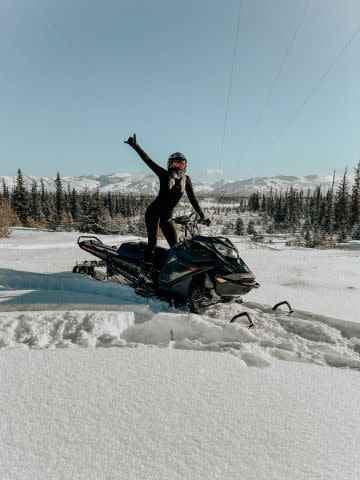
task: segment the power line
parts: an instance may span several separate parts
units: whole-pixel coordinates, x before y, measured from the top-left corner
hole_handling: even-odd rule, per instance
[[[232,60],[232,64],[230,77],[228,90],[226,107],[225,112],[224,126],[222,138],[220,147],[219,164],[220,169],[221,167],[223,158],[223,150],[226,133],[227,128],[229,108],[232,85],[232,82],[235,64],[238,42],[239,31],[241,15],[242,7],[242,3],[240,3],[238,16],[237,23],[235,39]]]
[[[275,147],[284,134],[289,130],[291,126],[294,122],[299,114],[305,106],[316,93],[319,89],[321,85],[327,77],[331,71],[339,61],[342,56],[360,32],[360,26],[353,32],[353,33],[343,47],[333,59],[327,69],[320,78],[314,85],[309,94],[296,110],[295,114],[278,136],[272,146]]]
[[[270,101],[273,92],[284,67],[291,52],[294,46],[295,42],[298,32],[303,24],[304,20],[310,4],[310,0],[307,0],[301,16],[298,23],[291,40],[286,50],[279,68],[277,71],[267,95],[262,109],[259,113],[255,123],[248,137],[246,144],[248,146],[250,142],[254,136],[258,127],[261,123],[266,109]]]

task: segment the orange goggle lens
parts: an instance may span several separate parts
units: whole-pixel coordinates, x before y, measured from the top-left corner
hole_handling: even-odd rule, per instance
[[[174,161],[169,164],[169,166],[170,168],[183,169],[185,168],[185,163],[180,161]]]

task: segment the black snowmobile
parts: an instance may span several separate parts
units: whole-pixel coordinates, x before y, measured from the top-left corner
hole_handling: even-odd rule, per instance
[[[198,216],[194,213],[189,216],[181,216],[173,219],[175,223],[184,227],[185,233],[178,243],[169,249],[157,247],[155,252],[154,265],[152,276],[153,281],[150,285],[142,281],[141,268],[147,245],[143,242],[125,242],[118,247],[104,245],[101,240],[94,236],[80,236],[77,241],[80,248],[100,259],[100,261],[90,261],[78,262],[72,272],[89,275],[93,277],[127,284],[133,287],[139,293],[145,296],[155,296],[177,306],[184,305],[188,306],[192,312],[196,312],[200,309],[219,302],[240,301],[242,296],[258,285],[253,274],[242,259],[233,243],[227,237],[208,237],[199,234],[198,225],[202,223]],[[99,276],[97,267],[102,267],[103,274]]]

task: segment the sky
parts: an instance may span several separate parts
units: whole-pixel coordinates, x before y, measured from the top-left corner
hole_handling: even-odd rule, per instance
[[[351,170],[360,158],[359,116],[360,98],[360,1],[350,0],[131,0],[0,0],[0,175],[14,175],[19,167],[28,175],[84,175],[147,171],[141,160],[123,141],[135,131],[139,142],[152,159],[165,166],[170,153],[180,150],[188,159],[188,171],[196,180],[208,180],[221,175],[228,179],[242,179],[261,176],[284,175],[332,174],[333,169],[342,172],[347,165]]]

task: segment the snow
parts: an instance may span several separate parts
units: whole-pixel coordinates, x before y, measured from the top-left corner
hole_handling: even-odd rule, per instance
[[[360,386],[359,249],[322,251],[285,248],[280,240],[269,246],[256,245],[245,237],[234,237],[241,255],[256,275],[261,287],[246,296],[243,305],[231,304],[212,307],[202,316],[174,309],[160,301],[137,296],[130,288],[89,279],[70,273],[75,261],[91,257],[77,248],[77,233],[38,232],[28,229],[15,229],[11,238],[0,241],[0,446],[0,479],[165,479],[170,478],[201,479],[297,479],[360,478],[359,440]],[[296,312],[290,316],[283,310],[273,312],[270,306],[283,299],[289,300]],[[229,324],[231,317],[242,310],[250,312],[256,326],[249,329],[245,318]],[[105,243],[118,244],[128,237],[103,237]]]
[[[360,376],[354,373],[305,365],[298,366],[295,371],[290,363],[280,362],[268,369],[244,369],[234,357],[207,352],[188,352],[160,349],[93,349],[76,351],[1,351],[0,371],[2,380],[1,403],[2,461],[0,465],[0,474],[2,479],[116,479],[227,479],[232,478],[259,479],[360,478],[358,446],[360,435]]]
[[[239,242],[234,237],[234,241],[239,251],[256,275],[257,280],[262,287],[246,296],[246,300],[262,303],[271,304],[284,299],[288,300],[298,310],[310,310],[311,312],[337,318],[360,322],[359,302],[360,298],[360,251],[354,248],[347,250],[325,250],[282,248],[277,246],[268,248],[257,245],[252,242]]]

